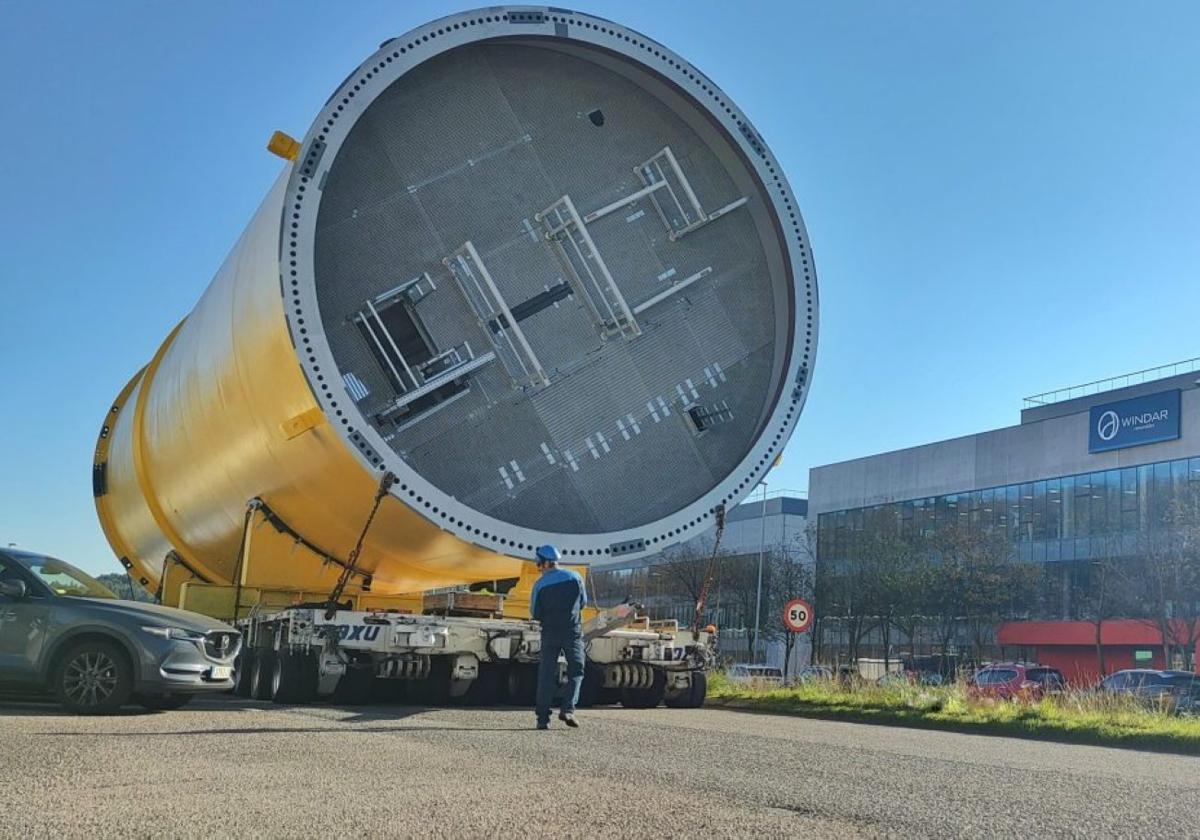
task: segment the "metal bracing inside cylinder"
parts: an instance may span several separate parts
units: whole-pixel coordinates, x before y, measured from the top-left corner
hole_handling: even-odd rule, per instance
[[[586,227],[569,195],[564,196],[534,217],[545,227],[547,240],[553,243],[558,256],[575,287],[587,304],[600,329],[603,338],[618,334],[630,339],[640,334],[641,330],[632,312]]]
[[[399,413],[403,422],[410,423],[468,389],[462,378],[495,359],[493,352],[477,356],[467,341],[440,352],[429,337],[415,309],[416,305],[438,288],[426,272],[417,277],[371,299],[353,317],[375,353],[376,358],[389,373],[398,393],[398,397],[380,412],[380,417],[389,417]]]
[[[746,204],[748,199],[744,196],[707,214],[669,146],[665,146],[658,152],[634,170],[647,187],[635,195],[648,194],[667,229],[670,239],[676,240],[697,229]],[[664,205],[659,188],[663,188],[670,201]]]
[[[472,242],[468,241],[444,261],[456,280],[460,289],[492,341],[495,350],[515,384],[519,386],[543,386],[549,384],[549,378]]]

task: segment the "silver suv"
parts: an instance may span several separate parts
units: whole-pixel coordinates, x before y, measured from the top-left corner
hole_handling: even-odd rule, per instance
[[[87,714],[108,714],[131,702],[153,709],[181,708],[197,693],[227,691],[233,687],[233,664],[241,644],[240,634],[229,625],[201,615],[159,605],[123,600],[87,574],[65,562],[50,557],[8,549],[0,551],[0,689],[49,689],[69,711]]]

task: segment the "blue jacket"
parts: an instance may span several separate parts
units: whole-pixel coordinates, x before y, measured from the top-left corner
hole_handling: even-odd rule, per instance
[[[541,575],[532,588],[530,607],[532,617],[541,623],[545,630],[576,631],[581,628],[581,608],[588,604],[583,579],[577,572],[560,567],[551,570]]]

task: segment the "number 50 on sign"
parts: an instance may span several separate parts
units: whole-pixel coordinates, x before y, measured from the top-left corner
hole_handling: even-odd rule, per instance
[[[805,632],[811,629],[813,618],[813,611],[811,605],[803,599],[792,599],[784,606],[783,615],[783,621],[786,628],[790,631],[796,633]]]

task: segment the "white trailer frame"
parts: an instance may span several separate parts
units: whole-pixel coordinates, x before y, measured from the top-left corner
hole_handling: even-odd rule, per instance
[[[274,673],[254,677],[272,681],[251,691],[256,698],[293,702],[293,697],[277,697],[285,655],[314,658],[316,685],[308,695],[331,695],[352,670],[368,670],[374,678],[415,680],[448,679],[447,695],[451,700],[465,696],[485,665],[515,670],[514,666],[533,667],[541,659],[541,626],[532,620],[407,614],[383,610],[337,610],[328,620],[324,609],[311,605],[268,612],[256,612],[236,623],[245,636],[246,659],[269,661]],[[667,704],[693,706],[703,701],[703,683],[693,676],[709,669],[715,638],[710,634],[677,629],[672,622],[643,629],[621,628],[604,630],[604,615],[585,626],[587,660],[598,688],[627,705],[657,705],[656,691],[668,698],[696,698]],[[566,664],[559,656],[559,682],[566,682]],[[438,657],[447,659],[449,667],[432,668]]]

